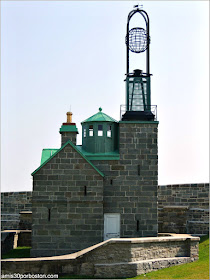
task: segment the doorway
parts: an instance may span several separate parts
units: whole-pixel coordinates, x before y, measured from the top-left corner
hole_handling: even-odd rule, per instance
[[[109,239],[112,238],[120,238],[120,214],[104,214],[104,241]]]

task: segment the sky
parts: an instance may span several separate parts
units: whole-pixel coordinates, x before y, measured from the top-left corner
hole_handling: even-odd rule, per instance
[[[66,121],[66,112],[71,110],[79,132],[77,144],[82,145],[81,122],[96,113],[100,106],[106,114],[120,121],[120,105],[125,103],[126,46],[125,41],[127,17],[134,5],[141,4],[150,17],[150,70],[153,75],[151,79],[151,104],[157,106],[157,114],[159,123],[158,138],[158,181],[159,185],[189,183],[207,183],[209,179],[209,1],[1,1],[1,191],[32,191],[32,172],[40,166],[42,148],[61,148],[60,126]],[[145,71],[144,58],[145,53],[133,55],[130,70],[138,68]],[[132,24],[142,24],[135,19]]]

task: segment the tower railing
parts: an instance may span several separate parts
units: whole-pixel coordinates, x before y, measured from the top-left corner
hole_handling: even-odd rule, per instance
[[[154,116],[154,121],[157,121],[157,105],[147,105],[147,110],[151,112]],[[136,105],[132,106],[132,111],[145,111],[145,109],[144,105]],[[126,105],[122,104],[121,106],[120,104],[120,119],[122,118],[123,114],[125,114],[127,110],[127,109]]]

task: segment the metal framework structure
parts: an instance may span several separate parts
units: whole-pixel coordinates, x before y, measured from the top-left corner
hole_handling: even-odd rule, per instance
[[[127,23],[126,43],[127,47],[126,49],[127,53],[127,76],[129,73],[129,37],[129,26],[131,18],[137,13],[138,13],[144,18],[146,25],[146,39],[147,43],[146,54],[146,74],[149,75],[150,75],[150,51],[149,46],[150,42],[149,27],[149,19],[148,15],[144,10],[140,10],[137,5],[137,8],[131,11],[128,16]],[[131,28],[130,32],[132,30]],[[142,27],[141,29],[143,29]]]
[[[140,9],[136,5],[136,8],[129,13],[127,23],[126,45],[127,57],[126,87],[127,96],[126,101],[126,107],[127,111],[134,111],[139,112],[146,111],[150,111],[151,107],[150,78],[151,74],[150,73],[150,51],[149,46],[150,42],[149,27],[149,18],[147,14],[144,10]],[[142,70],[137,69],[132,73],[129,72],[129,51],[131,51],[138,54],[146,51],[146,73],[143,73]],[[146,26],[146,31],[144,28],[138,27],[133,28],[129,30],[130,19],[136,14],[140,14],[144,18]]]

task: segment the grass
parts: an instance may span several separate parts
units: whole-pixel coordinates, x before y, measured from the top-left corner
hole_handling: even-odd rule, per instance
[[[13,258],[29,258],[30,256],[30,251],[31,247],[18,247],[14,249],[3,255],[2,254],[2,259]]]
[[[148,273],[137,276],[134,278],[129,278],[132,279],[209,279],[209,236],[205,236],[201,238],[199,246],[199,260],[198,260],[194,262],[176,266],[171,267]]]

